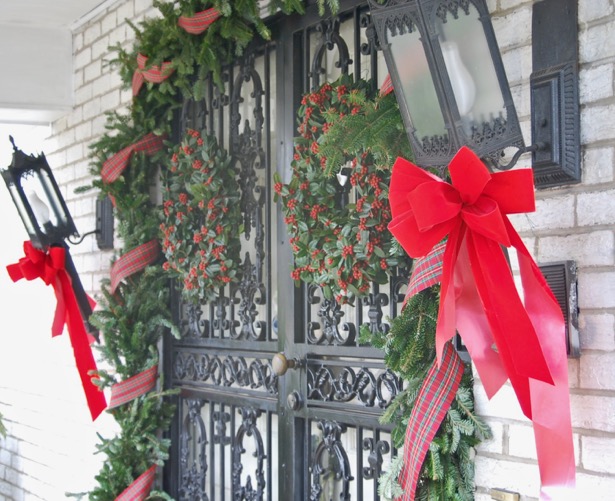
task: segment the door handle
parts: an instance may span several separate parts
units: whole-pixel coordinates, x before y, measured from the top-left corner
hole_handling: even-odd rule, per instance
[[[279,376],[283,376],[290,369],[295,369],[300,368],[303,364],[301,360],[294,358],[288,359],[283,352],[275,354],[272,358],[271,363],[272,370],[275,375]]]

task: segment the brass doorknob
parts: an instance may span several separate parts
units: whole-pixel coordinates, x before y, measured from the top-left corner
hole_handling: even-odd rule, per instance
[[[294,359],[288,359],[283,352],[281,352],[274,355],[271,362],[271,366],[273,371],[277,376],[281,376],[285,374],[289,369],[293,369],[299,366],[298,360]]]

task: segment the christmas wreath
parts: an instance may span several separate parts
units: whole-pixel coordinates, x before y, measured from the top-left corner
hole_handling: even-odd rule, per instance
[[[326,83],[316,90],[305,95],[298,110],[299,134],[295,141],[291,181],[285,185],[278,176],[274,187],[277,197],[281,199],[294,257],[294,268],[291,273],[293,280],[320,285],[327,299],[334,298],[342,304],[369,293],[371,282],[386,283],[388,279],[387,273],[404,259],[387,228],[391,215],[388,201],[389,163],[378,162],[372,147],[380,140],[378,134],[366,134],[361,145],[349,143],[342,147],[341,137],[351,138],[352,130],[368,129],[373,114],[383,111],[375,104],[377,100],[394,98],[374,98],[368,82],[361,80],[354,82],[350,76],[345,75],[332,84]],[[322,153],[328,149],[333,150],[336,167],[332,167],[328,156]],[[394,104],[382,107],[389,111],[392,105],[401,124],[399,112]],[[387,133],[398,129],[393,126]]]
[[[239,237],[241,230],[241,215],[238,202],[239,190],[230,158],[218,144],[216,138],[210,135],[203,135],[197,131],[189,129],[180,144],[173,149],[163,192],[163,221],[160,226],[162,234],[162,245],[166,260],[162,267],[181,280],[183,298],[193,302],[206,301],[212,299],[221,287],[237,279],[240,246]]]

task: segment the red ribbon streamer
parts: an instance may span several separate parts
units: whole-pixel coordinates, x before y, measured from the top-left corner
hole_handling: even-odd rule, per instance
[[[149,392],[156,386],[157,374],[157,366],[154,366],[121,382],[113,385],[111,389],[111,397],[108,409],[114,408],[129,402]]]
[[[134,72],[132,80],[132,93],[133,97],[137,96],[145,81],[153,83],[160,83],[167,79],[175,70],[172,66],[172,62],[164,62],[159,66],[155,65],[148,69],[145,69],[149,58],[139,53],[137,56],[137,61],[138,69]]]
[[[156,473],[156,464],[147,470],[142,474],[128,487],[117,497],[115,501],[142,501],[147,498],[154,482]]]
[[[65,247],[50,247],[47,252],[36,249],[29,240],[24,245],[25,256],[17,263],[6,266],[11,279],[15,282],[23,278],[30,281],[39,278],[43,279],[44,283],[53,287],[57,300],[57,305],[52,326],[52,336],[60,335],[66,325],[72,345],[75,360],[92,418],[94,421],[106,407],[106,402],[104,394],[93,382],[90,373],[98,370],[92,353],[90,342],[72,285],[70,277],[65,268],[66,251]]]
[[[131,250],[121,256],[112,266],[110,274],[111,276],[111,284],[110,291],[113,294],[122,280],[144,269],[149,265],[156,261],[160,255],[161,251],[159,241],[154,239]]]
[[[440,361],[446,343],[459,331],[478,371],[489,399],[509,378],[525,415],[533,420],[544,499],[549,499],[547,491],[552,488],[566,488],[574,485],[574,460],[570,414],[564,323],[561,311],[543,276],[508,219],[507,214],[534,211],[533,179],[531,168],[492,174],[472,151],[463,146],[449,165],[452,185],[401,158],[397,160],[392,173],[390,199],[393,218],[388,227],[411,257],[421,257],[448,234],[443,261],[442,287],[436,335],[437,356]],[[520,299],[502,245],[517,249],[525,306]]]
[[[134,152],[142,152],[147,155],[151,155],[159,151],[163,148],[164,137],[156,135],[153,132],[146,135],[138,141],[124,148],[104,162],[101,171],[101,178],[106,183],[111,183],[118,179],[127,166]]]
[[[212,8],[196,13],[193,17],[181,16],[178,21],[178,25],[190,34],[201,34],[216,20],[222,15],[216,8],[212,7]]]
[[[413,296],[421,291],[439,283],[442,272],[442,259],[445,249],[445,243],[441,242],[433,248],[431,252],[425,257],[414,262],[413,269],[405,299],[404,304]]]

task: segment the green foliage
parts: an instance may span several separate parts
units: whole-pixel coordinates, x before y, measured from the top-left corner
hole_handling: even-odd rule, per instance
[[[368,292],[372,282],[386,283],[390,269],[404,262],[405,253],[396,246],[398,253],[392,253],[393,239],[387,229],[391,216],[388,200],[388,190],[391,163],[384,160],[384,149],[388,159],[405,153],[408,148],[406,138],[396,137],[397,143],[389,143],[387,147],[377,142],[383,139],[364,134],[360,143],[345,146],[342,136],[368,126],[370,118],[377,119],[373,110],[378,107],[368,82],[344,75],[335,82],[323,84],[320,88],[303,96],[298,114],[299,134],[295,140],[292,178],[288,184],[283,184],[277,175],[275,179],[276,200],[281,198],[294,259],[293,279],[320,285],[326,298],[335,297],[339,303],[352,302]],[[395,106],[385,121],[396,129],[401,120],[399,112]],[[345,176],[346,183],[342,185],[336,176],[327,175],[325,166],[330,164],[336,167],[336,174]],[[342,202],[344,190],[351,191],[355,199]]]
[[[405,383],[405,387],[383,414],[381,421],[393,424],[392,439],[397,448],[403,445],[407,423],[424,379],[435,359],[435,332],[438,310],[438,289],[434,287],[423,291],[410,299],[401,314],[393,320],[389,333],[371,333],[368,328],[361,331],[361,340],[384,350],[386,366],[401,376]],[[473,500],[474,480],[473,448],[479,443],[490,436],[490,429],[474,412],[471,372],[468,368],[465,372],[454,400],[430,447],[419,477],[416,499],[423,501],[440,501],[445,500],[466,501]],[[400,460],[396,459],[379,481],[384,499],[394,499],[396,491],[396,480],[399,476]]]

